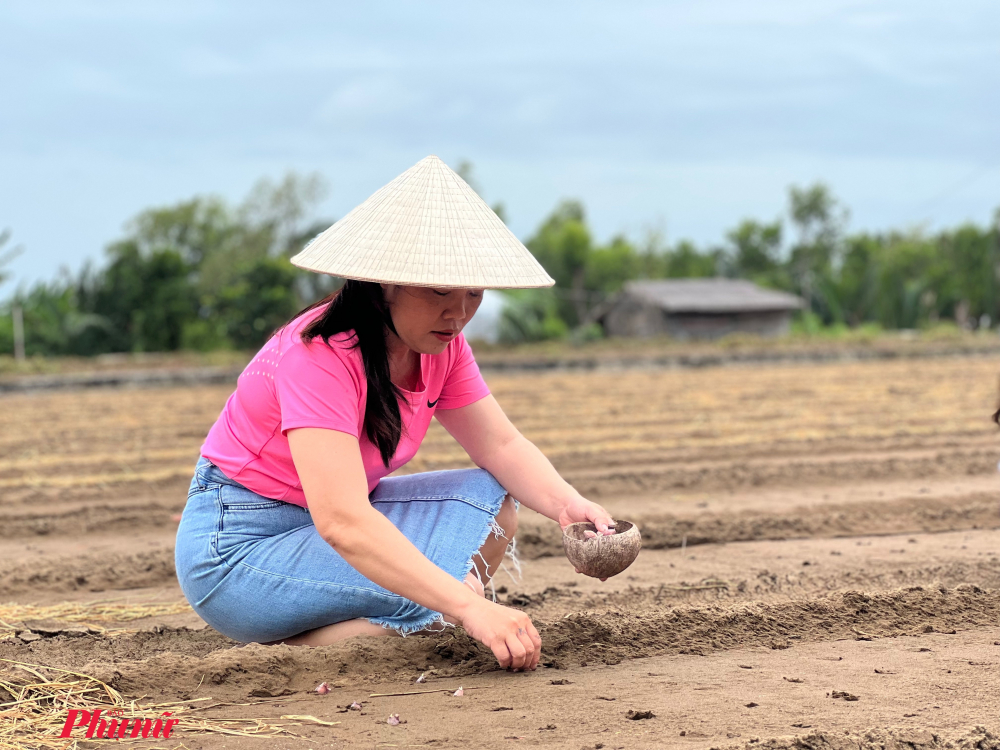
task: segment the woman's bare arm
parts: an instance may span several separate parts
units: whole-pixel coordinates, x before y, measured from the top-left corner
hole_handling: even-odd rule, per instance
[[[540,652],[540,640],[530,620],[521,612],[489,602],[431,562],[384,516],[372,507],[368,499],[367,484],[358,439],[340,431],[314,428],[300,428],[288,431],[291,454],[308,502],[308,508],[320,535],[353,567],[370,580],[397,594],[457,620],[475,638],[491,648],[503,667],[534,669]]]
[[[600,506],[585,499],[559,475],[551,463],[537,447],[516,429],[491,394],[473,403],[456,409],[439,410],[434,414],[448,432],[453,435],[477,465],[488,470],[511,494],[526,506],[559,523],[563,527],[577,521],[592,521],[599,530],[606,532],[613,521],[610,515]]]

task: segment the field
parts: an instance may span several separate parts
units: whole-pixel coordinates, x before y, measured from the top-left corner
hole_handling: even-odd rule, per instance
[[[132,742],[137,747],[237,748],[416,747],[442,748],[883,747],[1000,747],[1000,508],[998,430],[989,420],[997,399],[1000,359],[994,355],[899,361],[488,375],[490,387],[511,418],[580,492],[641,527],[645,549],[631,569],[605,583],[577,576],[562,556],[556,525],[523,510],[518,538],[524,576],[497,578],[499,600],[528,611],[543,637],[545,667],[526,675],[496,671],[492,657],[460,632],[403,638],[362,639],[319,649],[238,644],[207,628],[185,605],[173,573],[173,537],[199,447],[233,386],[68,391],[0,396],[0,634],[0,699],[11,703],[20,685],[36,684],[24,696],[96,687],[93,700],[129,702],[147,717],[172,708],[180,722],[169,740]],[[409,471],[469,466],[460,448],[435,424]],[[23,705],[0,708],[0,748],[15,730],[23,747],[60,747],[14,724],[43,716]],[[333,688],[326,696],[310,692],[322,680]],[[370,696],[433,689],[413,696]]]

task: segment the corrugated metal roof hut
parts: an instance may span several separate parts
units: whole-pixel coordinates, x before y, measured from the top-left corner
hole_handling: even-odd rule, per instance
[[[749,281],[719,278],[703,279],[649,280],[627,282],[597,318],[608,336],[644,337],[666,335],[680,339],[710,339],[737,332],[776,337],[789,331],[792,312],[805,306],[803,300],[795,295],[762,288]]]

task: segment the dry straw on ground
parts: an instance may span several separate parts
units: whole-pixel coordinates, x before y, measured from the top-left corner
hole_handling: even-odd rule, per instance
[[[222,719],[193,715],[193,712],[225,705],[253,705],[217,703],[195,704],[213,699],[207,698],[159,703],[125,699],[119,692],[99,679],[80,673],[0,658],[7,668],[0,677],[0,699],[7,698],[0,705],[0,750],[78,750],[79,737],[60,738],[70,709],[96,710],[120,710],[123,718],[157,718],[168,710],[180,723],[174,728],[182,733],[211,733],[249,737],[282,735],[299,736],[281,724],[265,719]],[[151,738],[115,739],[119,742],[150,742]],[[159,742],[168,743],[170,748],[184,747],[173,738]],[[56,677],[48,678],[45,671],[58,673]],[[301,726],[299,722],[288,726]]]
[[[16,631],[30,629],[24,624],[33,621],[59,621],[78,624],[96,631],[112,634],[122,629],[111,630],[97,623],[118,623],[191,612],[191,607],[185,602],[148,602],[134,603],[117,599],[88,602],[64,602],[52,605],[35,605],[10,602],[0,605],[0,640],[13,637]]]

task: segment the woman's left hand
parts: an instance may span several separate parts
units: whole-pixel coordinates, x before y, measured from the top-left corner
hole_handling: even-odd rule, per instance
[[[609,535],[614,533],[614,521],[610,515],[602,506],[587,500],[581,496],[577,496],[569,501],[563,508],[557,520],[563,530],[571,523],[588,521],[594,524],[599,534]]]

